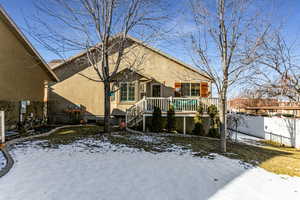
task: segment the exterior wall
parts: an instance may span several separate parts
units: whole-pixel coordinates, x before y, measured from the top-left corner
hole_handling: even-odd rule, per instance
[[[93,77],[94,73],[93,69],[89,67],[80,72],[73,75],[62,81],[52,85],[49,92],[49,114],[52,118],[54,115],[58,115],[65,114],[65,110],[74,108],[80,106],[85,110],[87,115],[96,116],[104,114],[103,109],[104,111],[104,87],[103,83],[89,80],[80,74]],[[62,74],[58,74],[59,76],[63,76]]]
[[[186,67],[181,64],[169,59],[162,55],[157,53],[150,49],[139,45],[132,46],[133,50],[128,53],[129,54],[125,60],[129,62],[133,63],[136,58],[135,52],[139,52],[139,56],[144,58],[141,65],[134,66],[134,69],[140,73],[148,77],[151,77],[155,80],[151,83],[159,83],[163,86],[162,89],[162,96],[165,97],[174,96],[174,88],[175,82],[193,82],[199,83],[203,81],[211,82],[207,77],[203,76],[196,72]],[[130,56],[131,52],[134,52],[134,56]],[[121,68],[128,66],[123,64]],[[151,89],[149,86],[148,88],[150,91]],[[208,89],[211,91],[211,88]]]
[[[135,82],[135,101],[127,102],[120,102],[120,91],[118,90],[115,95],[114,99],[111,103],[111,108],[113,114],[116,109],[120,114],[140,100],[140,94],[139,89],[141,84],[146,85],[147,96],[152,96],[148,93],[151,92],[151,83],[145,81],[146,77],[151,77],[155,83],[160,83],[162,86],[162,96],[165,97],[174,96],[174,86],[175,82],[192,82],[209,81],[207,78],[187,68],[182,65],[167,58],[149,49],[142,46],[127,47],[132,48],[121,63],[119,71],[125,70],[128,66],[128,63],[136,63],[137,55],[138,51],[139,57],[143,57],[143,61],[133,67],[136,72],[138,73],[124,79],[124,76],[118,77],[118,80],[122,82]],[[49,115],[62,114],[64,110],[73,105],[81,105],[81,107],[85,109],[86,113],[91,116],[104,116],[104,90],[103,83],[90,80],[87,77],[94,79],[98,79],[97,75],[93,68],[86,64],[74,61],[66,64],[65,66],[59,67],[54,70],[61,82],[52,85],[49,91],[49,99],[50,103],[49,108]],[[116,55],[112,55],[110,60],[113,61]]]
[[[50,79],[46,72],[42,68],[39,61],[32,55],[28,52],[20,41],[16,34],[11,30],[0,16],[0,39],[1,37],[0,53],[0,100],[7,100],[11,101],[24,99],[28,100],[43,101],[44,95],[44,81]]]

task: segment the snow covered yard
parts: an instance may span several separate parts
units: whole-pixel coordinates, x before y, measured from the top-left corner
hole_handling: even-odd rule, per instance
[[[80,199],[108,199],[128,199],[132,200],[149,199],[153,200],[178,199],[186,200],[217,199],[225,200],[246,199],[273,199],[300,199],[300,178],[273,174],[258,167],[254,167],[239,160],[232,159],[216,154],[209,154],[209,156],[195,156],[191,150],[178,144],[163,144],[160,151],[154,151],[154,147],[150,148],[152,144],[157,144],[167,139],[150,136],[126,136],[118,135],[110,138],[104,136],[100,139],[88,138],[75,141],[71,143],[52,146],[45,140],[23,142],[15,146],[11,151],[16,162],[14,166],[9,173],[0,179],[0,200],[12,199],[17,200],[22,199],[39,200],[62,199],[67,200]],[[140,143],[150,144],[146,150],[137,147]],[[124,140],[128,138],[128,142],[119,142]],[[137,145],[133,147],[133,143]]]

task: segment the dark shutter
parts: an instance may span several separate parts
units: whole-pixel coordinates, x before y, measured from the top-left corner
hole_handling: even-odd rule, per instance
[[[174,90],[175,96],[176,97],[181,97],[181,83],[177,82],[175,82]]]

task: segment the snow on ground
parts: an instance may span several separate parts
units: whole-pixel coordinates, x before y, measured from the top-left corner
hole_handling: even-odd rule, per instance
[[[78,142],[71,145],[61,145],[57,149],[43,148],[35,143],[28,142],[13,149],[12,153],[16,163],[9,173],[0,179],[0,200],[6,200],[10,199],[17,200],[25,199],[36,200],[62,199],[67,200],[89,200],[93,199],[102,200],[117,200],[121,199],[138,200],[144,199],[149,200],[199,200],[206,199],[235,200],[273,199],[300,199],[300,178],[277,175],[255,167],[245,167],[241,161],[229,159],[216,154],[214,159],[194,157],[190,151],[183,152],[180,147],[172,147],[172,152],[158,153],[152,153],[120,145],[114,145],[107,141],[95,141],[91,139]]]
[[[252,136],[245,134],[239,132],[231,131],[232,132],[231,137],[231,139],[236,140],[236,139],[240,142],[251,145],[260,146],[263,144],[259,143],[259,141],[264,139]]]
[[[141,135],[134,135],[130,136],[130,139],[133,139],[145,142],[154,143],[154,144],[159,143],[163,140],[164,140],[163,138],[155,137],[156,136]]]
[[[1,150],[0,153],[0,170],[5,167],[6,163],[6,160]]]

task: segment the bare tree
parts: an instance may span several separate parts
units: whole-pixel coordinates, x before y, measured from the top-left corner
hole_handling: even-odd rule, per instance
[[[299,55],[296,54],[297,49],[295,49],[296,46],[294,41],[290,46],[281,33],[277,30],[269,37],[264,39],[262,51],[260,53],[260,58],[255,62],[256,68],[255,74],[254,78],[250,84],[255,84],[266,96],[273,97],[286,97],[291,100],[295,101],[299,101],[300,91],[300,74]]]
[[[35,27],[29,28],[36,31],[32,36],[45,47],[52,52],[62,57],[72,51],[85,50],[86,53],[84,57],[89,64],[97,73],[98,77],[95,79],[91,77],[86,77],[92,80],[104,83],[104,119],[105,125],[104,130],[110,133],[110,112],[111,108],[110,104],[111,84],[115,76],[118,72],[127,52],[128,42],[127,37],[129,33],[151,36],[160,32],[159,25],[160,20],[164,19],[161,10],[159,0],[44,0],[35,4],[39,15],[34,17]]]
[[[191,0],[191,4],[194,22],[196,26],[196,31],[191,34],[190,40],[194,54],[193,58],[195,65],[207,74],[215,83],[219,99],[220,122],[221,140],[221,151],[226,153],[226,143],[227,127],[226,123],[227,101],[228,89],[235,83],[239,82],[246,76],[251,65],[257,58],[256,52],[259,48],[263,39],[267,32],[268,26],[264,25],[259,10],[255,9],[255,2],[250,0],[219,0],[213,1]]]

